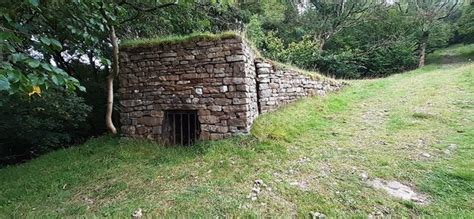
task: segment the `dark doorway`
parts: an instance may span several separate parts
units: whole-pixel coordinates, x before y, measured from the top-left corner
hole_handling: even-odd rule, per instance
[[[191,145],[197,141],[199,137],[199,123],[197,113],[197,111],[189,110],[171,110],[166,112],[165,114],[164,133],[168,140],[169,144],[176,145]]]

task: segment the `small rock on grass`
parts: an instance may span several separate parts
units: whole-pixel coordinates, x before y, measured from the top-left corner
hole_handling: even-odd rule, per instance
[[[88,205],[90,205],[94,204],[94,200],[88,197],[83,197],[84,202]]]
[[[397,190],[401,188],[402,186],[402,184],[396,181],[391,181],[387,183],[387,185],[389,188]]]
[[[138,219],[142,218],[143,214],[142,210],[143,209],[139,208],[138,209],[134,211],[132,215],[131,214],[132,219]]]
[[[254,184],[258,186],[262,186],[264,184],[263,180],[259,179],[258,179],[254,181]]]
[[[384,216],[384,214],[380,211],[377,211],[373,212],[370,214],[368,216],[369,219],[379,218],[383,218]]]
[[[326,215],[323,214],[319,212],[314,212],[312,211],[309,213],[311,218],[314,219],[322,219],[326,218]]]
[[[299,185],[299,182],[295,181],[288,183],[292,186],[296,186]]]
[[[259,194],[261,190],[260,189],[259,187],[254,188],[256,187],[252,188],[252,192],[256,194]]]
[[[418,204],[427,204],[428,202],[427,197],[423,194],[416,193],[412,188],[397,181],[391,181],[387,182],[383,180],[379,179],[373,179],[375,180],[368,181],[368,184],[376,189],[380,189],[385,191],[386,192],[390,195],[394,197],[402,199],[402,200],[413,201]]]
[[[457,145],[455,144],[450,144],[448,147],[449,150],[455,150],[457,147]]]
[[[426,158],[430,158],[432,156],[428,153],[424,152],[420,155]]]
[[[257,200],[258,196],[258,195],[261,191],[261,186],[266,187],[266,186],[263,181],[264,180],[258,179],[254,181],[254,186],[252,188],[251,193],[246,197],[253,201]]]
[[[366,172],[362,172],[361,174],[360,172],[360,176],[362,180],[367,180],[368,178],[368,174]]]

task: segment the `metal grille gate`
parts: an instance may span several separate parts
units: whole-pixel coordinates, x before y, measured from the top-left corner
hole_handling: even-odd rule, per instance
[[[197,111],[183,110],[175,110],[171,111],[166,111],[165,115],[166,120],[164,130],[167,134],[169,143],[175,145],[192,145],[199,137],[199,123],[197,113]]]

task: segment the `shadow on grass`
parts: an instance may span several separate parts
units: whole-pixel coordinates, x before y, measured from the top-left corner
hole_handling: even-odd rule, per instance
[[[469,56],[463,55],[448,55],[441,57],[435,57],[428,59],[427,60],[427,64],[456,64],[470,62],[474,61],[474,52],[472,52]]]

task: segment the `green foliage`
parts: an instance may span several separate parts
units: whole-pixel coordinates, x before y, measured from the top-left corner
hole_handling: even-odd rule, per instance
[[[265,46],[265,41],[266,37],[262,27],[261,19],[259,16],[255,15],[251,17],[250,21],[246,27],[246,36],[253,44],[255,46],[258,48],[263,48],[264,44]]]
[[[38,1],[19,2],[9,1],[5,1],[0,4],[0,21],[1,25],[0,30],[0,51],[2,51],[2,59],[0,63],[0,92],[6,92],[10,94],[18,93],[25,95],[39,89],[47,89],[50,87],[61,87],[66,89],[72,91],[78,88],[84,92],[84,87],[80,86],[78,80],[70,76],[62,69],[50,64],[48,54],[56,54],[62,51],[63,47],[61,43],[55,37],[51,37],[46,27],[50,27],[50,21],[47,17],[35,16],[44,13]]]
[[[328,44],[328,51],[344,51],[349,50],[354,51],[353,55],[358,58],[353,63],[360,66],[357,74],[361,77],[379,77],[412,69],[417,65],[417,46],[415,37],[412,33],[414,32],[413,24],[395,8],[380,8],[374,11],[371,15],[365,18],[363,22],[341,32],[341,34],[334,36],[333,40]]]
[[[349,51],[335,52],[324,52],[321,57],[317,62],[318,67],[321,71],[334,76],[338,78],[358,78],[361,76],[360,73],[364,68],[361,63],[365,62],[364,57],[358,56],[356,52],[348,50]]]
[[[265,56],[272,59],[284,61],[283,53],[285,49],[285,46],[282,40],[276,36],[276,32],[271,31],[266,34],[264,48],[262,48],[262,51]]]
[[[445,47],[453,36],[453,24],[459,19],[455,15],[461,4],[454,1],[400,1],[396,4],[389,4],[359,1],[346,1],[342,2],[326,1],[310,1],[306,11],[302,12],[295,11],[295,7],[285,5],[284,19],[277,19],[271,22],[267,19],[268,14],[261,11],[264,5],[256,3],[249,7],[256,16],[251,17],[247,30],[253,43],[261,50],[264,56],[283,62],[287,62],[309,70],[318,70],[327,74],[332,74],[345,78],[379,77],[416,68],[422,45],[426,45],[426,52],[429,53],[438,48]],[[466,5],[463,15],[467,26],[470,21],[468,10]]]
[[[273,24],[278,24],[285,20],[285,16],[284,14],[287,8],[287,5],[281,1],[277,0],[265,0],[267,1],[262,1],[261,5],[262,4],[261,8],[263,13],[263,17],[262,18],[266,20],[264,21],[270,25]]]
[[[459,20],[457,24],[457,27],[459,34],[462,38],[464,42],[470,43],[474,43],[474,3],[470,3],[470,4],[464,7],[462,11],[462,15]]]
[[[166,36],[167,35],[186,35],[198,32],[209,32],[216,33],[231,30],[237,30],[241,29],[241,25],[238,21],[242,20],[242,12],[232,5],[226,4],[214,4],[209,2],[205,2],[198,4],[191,2],[180,1],[179,4],[149,13],[136,18],[133,22],[118,27],[119,36],[123,39],[150,38]],[[127,11],[133,12],[133,10],[127,9]]]
[[[90,136],[99,136],[106,132],[105,122],[106,100],[107,102],[105,87],[104,85],[106,80],[107,70],[101,69],[91,68],[91,66],[80,62],[74,62],[72,65],[78,78],[83,86],[87,88],[87,92],[81,92],[76,95],[84,99],[84,103],[91,107],[91,110],[87,113],[86,123],[88,124],[83,125],[82,130]],[[119,103],[115,100],[113,108],[113,123],[119,125],[118,111],[119,109]],[[115,92],[118,87],[114,85],[114,92]]]
[[[289,44],[287,48],[283,52],[283,60],[288,63],[307,69],[315,69],[317,65],[317,61],[320,57],[319,44],[318,44],[312,40],[312,37],[306,35],[301,41],[297,42],[293,42]]]
[[[80,130],[84,130],[85,120],[91,108],[85,104],[83,99],[76,96],[73,92],[57,91],[50,89],[39,96],[26,97],[21,95],[9,95],[1,94],[0,109],[0,121],[2,121],[0,128],[0,157],[1,163],[10,162],[15,162],[34,157],[57,148],[64,147],[79,140],[85,135]]]
[[[413,69],[416,67],[417,57],[414,51],[415,46],[414,46],[413,42],[407,41],[401,41],[391,45],[385,46],[385,47],[376,49],[370,52],[364,56],[364,65],[365,71],[363,71],[363,77],[380,77],[388,75]]]
[[[453,25],[447,22],[443,21],[438,21],[436,25],[432,27],[429,38],[427,42],[427,52],[431,53],[432,52],[436,49],[447,47],[449,39],[453,37],[454,35],[454,29]]]

